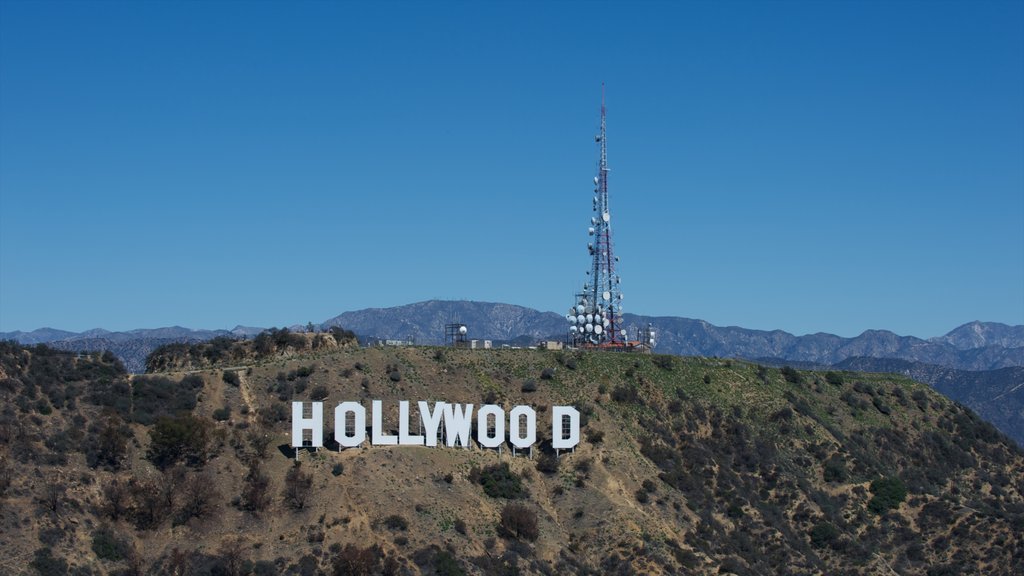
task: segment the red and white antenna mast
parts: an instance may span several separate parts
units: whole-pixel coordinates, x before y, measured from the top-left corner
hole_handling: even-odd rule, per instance
[[[597,174],[594,178],[594,195],[592,203],[593,214],[588,229],[588,250],[592,263],[587,273],[588,279],[581,292],[576,295],[576,302],[566,317],[570,324],[570,337],[574,344],[586,346],[613,346],[626,344],[626,333],[622,325],[622,294],[619,288],[620,278],[615,272],[617,260],[613,253],[611,225],[611,213],[609,205],[605,90],[603,82],[600,118],[600,133],[594,137],[600,149]]]

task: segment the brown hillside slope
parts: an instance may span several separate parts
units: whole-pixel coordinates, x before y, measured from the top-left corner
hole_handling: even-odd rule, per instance
[[[618,574],[1014,574],[1024,565],[1024,455],[975,415],[916,383],[893,376],[782,371],[729,360],[521,350],[455,350],[426,347],[377,349],[327,348],[230,371],[237,379],[218,370],[128,377],[108,357],[81,357],[2,343],[0,350],[3,461],[1,473],[0,572],[14,574]],[[479,448],[373,447],[300,453],[297,470],[289,453],[291,400],[322,398],[328,408],[343,400],[384,401],[386,425],[397,429],[399,399],[536,406],[539,436],[549,438],[549,406],[570,403],[584,412],[583,443],[556,462],[537,445],[533,459]]]

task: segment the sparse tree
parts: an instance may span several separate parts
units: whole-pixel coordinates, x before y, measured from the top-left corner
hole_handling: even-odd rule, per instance
[[[505,505],[502,510],[501,514],[500,527],[506,535],[521,539],[532,541],[536,540],[539,535],[539,532],[536,513],[527,505],[512,502]]]
[[[123,481],[118,478],[114,478],[103,487],[104,503],[102,507],[102,513],[113,520],[117,520],[127,515],[131,506],[131,495],[128,487]]]
[[[193,573],[190,560],[190,554],[176,547],[172,549],[164,563],[164,574],[171,576],[189,576]]]
[[[246,434],[246,440],[250,449],[255,457],[261,459],[265,458],[267,454],[267,450],[272,440],[271,435],[267,433],[262,425],[254,425],[247,429]]]
[[[181,487],[180,494],[180,504],[178,508],[178,521],[183,522],[193,518],[204,518],[212,515],[221,496],[217,490],[212,477],[207,472],[193,473],[186,478]]]
[[[223,540],[218,549],[223,573],[229,576],[241,576],[246,572],[242,571],[245,564],[245,541],[239,536],[234,536]]]
[[[85,448],[87,464],[91,467],[117,471],[121,467],[127,455],[128,449],[128,442],[131,437],[131,431],[117,415],[112,413],[107,416],[99,427],[90,429],[90,439]]]
[[[343,548],[332,561],[332,571],[334,576],[369,576],[375,573],[380,564],[381,558],[381,550],[375,546],[363,548],[350,543]]]
[[[45,509],[50,512],[55,514],[59,512],[63,504],[66,492],[66,488],[63,482],[58,476],[55,475],[48,478],[43,485],[43,491],[41,497],[41,501]]]
[[[301,470],[301,463],[296,461],[293,467],[287,472],[282,493],[283,498],[286,505],[294,510],[301,510],[304,506],[310,493],[313,479],[311,474],[306,473]]]
[[[266,510],[271,501],[270,483],[270,479],[263,471],[258,461],[254,459],[250,464],[249,470],[244,480],[240,503],[241,509],[256,513]]]
[[[0,497],[5,496],[13,481],[13,474],[12,467],[6,457],[2,457],[0,460]]]
[[[130,492],[133,503],[132,512],[132,520],[138,529],[153,529],[160,525],[167,517],[171,510],[171,504],[173,500],[171,483],[162,478],[158,479],[133,479],[130,484]]]

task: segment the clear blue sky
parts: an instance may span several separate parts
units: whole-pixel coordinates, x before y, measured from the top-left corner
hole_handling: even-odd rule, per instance
[[[319,322],[347,310],[397,305],[433,298],[499,301],[562,312],[584,280],[601,82],[607,85],[612,220],[627,312],[700,318],[719,325],[852,335],[874,327],[928,338],[975,319],[1024,325],[1024,2],[374,2],[0,2],[0,6],[0,330],[130,328],[178,324],[206,328]]]

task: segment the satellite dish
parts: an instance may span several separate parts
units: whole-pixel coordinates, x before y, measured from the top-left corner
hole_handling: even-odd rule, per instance
[[[578,304],[580,305],[577,305],[576,310],[577,313],[581,313],[584,311],[584,307],[582,304]]]
[[[585,328],[588,333],[592,333],[594,331],[594,327],[593,325],[588,323],[588,324],[585,325]]]
[[[593,322],[594,318],[593,314],[587,314],[586,317],[587,322],[589,323]]]
[[[576,322],[579,324],[584,324],[586,319],[584,318],[586,317],[581,314],[577,316],[576,317]]]
[[[567,321],[571,323],[575,322],[575,316],[572,314],[568,314],[566,317]]]
[[[620,330],[621,337],[625,337],[627,333],[625,329]]]
[[[593,327],[593,329],[595,334],[601,334],[603,329],[601,325],[597,325]]]
[[[578,330],[576,326],[574,325],[572,326],[570,326],[570,332],[572,333],[576,333]]]
[[[606,301],[610,300],[611,298],[611,293],[608,291],[604,291],[602,295],[603,299]]]
[[[466,326],[460,326],[459,329],[459,333],[462,335],[466,335],[468,330]]]
[[[624,298],[624,294],[620,293],[618,295],[618,299],[621,300]]]
[[[599,179],[596,175],[593,179],[595,185],[597,185],[599,183]]]
[[[603,324],[606,328],[610,326],[610,322],[608,318],[604,318],[603,323]]]
[[[601,315],[599,314],[595,314],[594,317],[594,321],[600,323],[601,321]]]
[[[608,222],[610,221],[610,215],[607,211],[602,214],[602,220],[607,223]]]
[[[596,217],[592,217],[591,222],[592,225],[596,225],[597,223],[597,219]]]
[[[595,228],[593,227],[589,227],[588,230],[588,234],[590,235],[594,235],[595,233]]]

